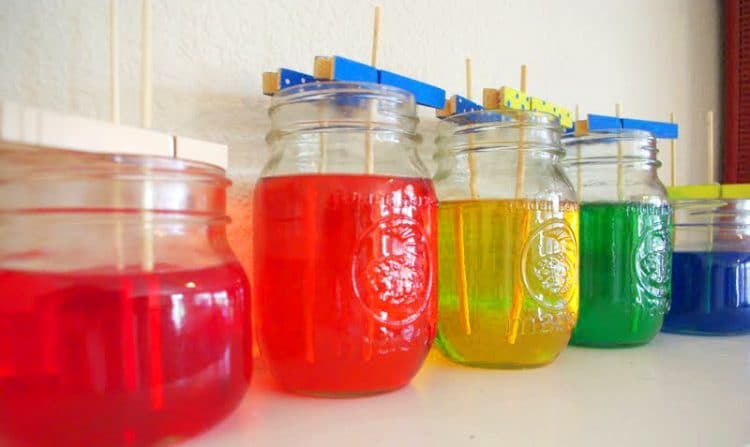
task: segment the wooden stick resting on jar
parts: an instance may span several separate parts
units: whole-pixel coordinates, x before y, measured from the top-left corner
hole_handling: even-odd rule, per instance
[[[706,115],[707,131],[707,180],[708,184],[714,184],[714,135],[713,112],[712,110],[709,110]]]
[[[709,110],[706,115],[707,125],[706,132],[707,130],[707,180],[708,184],[714,184],[714,132],[713,111]],[[713,251],[714,237],[713,221],[711,220],[708,225],[707,232],[708,230],[708,237],[709,251]]]
[[[374,163],[373,144],[371,132],[372,121],[377,103],[375,100],[370,99],[368,107],[368,128],[365,133],[365,152],[366,174],[374,174]],[[376,6],[374,13],[373,35],[371,57],[371,64],[374,68],[377,63],[377,59],[379,42],[381,11],[381,6]],[[375,323],[372,317],[369,317],[367,325],[368,325],[367,332],[368,339],[364,345],[364,357],[367,362],[372,358],[373,345],[375,336]],[[372,248],[372,254],[373,258],[378,256],[380,248],[380,243],[374,242]]]
[[[580,144],[576,146],[576,182],[577,200],[579,201],[579,205],[583,197],[581,167],[581,146]],[[579,106],[580,105],[576,104],[575,109],[575,122],[577,123],[579,120]]]
[[[308,238],[309,244],[306,248],[308,252],[307,259],[314,265],[308,270],[307,285],[307,293],[303,298],[304,332],[305,330],[304,343],[304,353],[305,361],[310,364],[315,363],[315,329],[314,316],[315,300],[317,285],[317,276],[315,266],[317,262],[316,255],[319,251],[317,247],[315,238]],[[326,104],[322,101],[318,107],[319,120],[320,124],[319,139],[319,155],[318,174],[326,173],[327,167],[327,136],[325,132],[325,127],[327,126],[326,115]],[[304,214],[308,220],[305,227],[315,229],[315,222],[314,222],[317,194],[307,194],[306,204],[309,208]]]
[[[514,276],[513,293],[508,324],[507,342],[510,344],[515,344],[520,330],[520,318],[523,310],[524,294],[524,287],[522,277],[520,261],[519,265]],[[519,130],[516,173],[515,200],[522,199],[524,192],[525,162],[525,119],[522,114],[518,122]],[[518,236],[519,240],[525,240],[528,235],[530,223],[528,210],[524,210],[519,225],[519,232]],[[521,82],[520,89],[522,93],[526,94],[526,66],[521,64]]]
[[[519,121],[519,139],[516,172],[515,199],[519,199],[522,198],[524,192],[525,170],[525,164],[524,143],[525,137],[524,120],[522,117]],[[521,78],[520,91],[525,94],[526,92],[526,64],[521,64]]]
[[[111,109],[111,116],[113,124],[119,124],[120,120],[119,72],[119,44],[118,27],[119,23],[118,12],[118,0],[110,0],[110,67]],[[118,219],[115,223],[115,247],[116,265],[119,272],[125,269],[125,258],[124,229],[122,219]],[[119,210],[123,208],[122,195],[122,185],[118,178],[114,184],[113,199],[114,207]]]
[[[673,187],[677,185],[676,156],[676,139],[670,139],[670,185]],[[670,123],[675,123],[675,117],[674,112],[670,112]]]
[[[618,139],[617,152],[617,192],[618,200],[621,201],[624,199],[624,189],[623,166],[622,167],[623,160],[623,148],[620,139]],[[621,117],[621,104],[616,102],[615,109],[615,114],[617,118]]]
[[[670,185],[673,189],[677,184],[677,167],[676,144],[676,138],[674,138],[670,140]],[[673,229],[672,236],[672,240],[673,248],[676,244],[677,240],[677,233]],[[670,123],[675,124],[675,117],[674,112],[670,112]]]
[[[372,135],[370,131],[371,127],[370,127],[374,113],[375,101],[370,100],[368,122],[368,129],[365,134],[365,172],[368,174],[374,174],[374,159]],[[371,64],[374,68],[377,63],[377,58],[379,46],[380,23],[381,15],[381,6],[375,6],[372,47],[371,54]]]
[[[152,79],[151,74],[151,7],[150,0],[142,0],[141,35],[142,42],[141,65],[142,96],[141,97],[142,127],[151,128]],[[154,267],[153,230],[152,214],[145,210],[142,216],[143,236],[141,251],[141,266],[144,271],[153,271]],[[144,181],[144,197],[147,198],[144,208],[148,209],[154,204],[148,203],[153,197],[153,184],[149,181]],[[148,177],[150,170],[146,167],[144,174]]]
[[[313,237],[309,237],[305,249],[307,252],[307,260],[311,265],[306,274],[304,280],[306,280],[307,286],[303,298],[304,334],[304,357],[306,362],[310,364],[315,363],[315,330],[314,313],[317,282],[317,274],[316,269],[317,259],[316,254],[320,252],[316,244],[317,238]],[[317,201],[318,199],[317,194],[308,194],[305,201],[307,209],[303,214],[306,220],[306,228],[314,229],[316,224],[315,219],[315,210],[318,205]]]
[[[120,124],[120,106],[119,83],[119,45],[118,26],[119,22],[118,15],[118,0],[110,0],[110,70],[111,92],[111,116],[114,124]]]
[[[456,255],[455,262],[458,275],[457,282],[457,287],[459,306],[459,311],[464,332],[467,336],[471,334],[471,329],[470,312],[468,298],[468,289],[465,254],[463,213],[462,206],[459,204],[456,208],[454,239]],[[473,201],[477,199],[475,179],[476,175],[475,170],[475,161],[473,152],[474,136],[470,134],[468,137],[468,163],[470,183],[470,194]],[[472,101],[471,58],[466,58],[466,94],[468,99]]]
[[[327,169],[328,154],[327,153],[327,136],[325,132],[325,127],[327,126],[326,115],[326,107],[325,103],[321,102],[319,106],[319,110],[320,124],[321,130],[319,133],[319,145],[320,157],[318,169],[318,173],[325,173]]]
[[[473,134],[469,134],[468,139],[469,147],[468,160],[470,187],[470,195],[472,200],[476,200],[478,196],[477,186],[476,182],[477,178],[476,171],[476,162],[475,155],[472,150],[474,142],[474,138]],[[466,92],[468,100],[473,100],[472,93],[472,82],[471,59],[466,57],[466,63],[465,67],[466,73]]]
[[[142,73],[142,96],[141,100],[142,118],[142,127],[147,128],[151,127],[152,88],[151,63],[151,9],[150,0],[142,0],[142,21],[141,25],[142,37],[142,59],[141,63]],[[149,210],[143,213],[143,238],[141,256],[141,267],[146,271],[153,271],[154,265],[153,216]],[[153,184],[149,181],[144,181],[144,194],[149,200],[153,198]],[[148,209],[151,204],[145,203],[144,208]],[[148,176],[150,171],[146,168],[145,176]]]
[[[141,21],[142,45],[142,124],[145,129],[151,127],[151,118],[153,97],[152,92],[152,13],[150,0],[142,0],[142,17]],[[154,182],[146,180],[144,184],[144,201],[143,206],[145,210],[143,214],[143,240],[141,266],[145,272],[153,272],[155,268],[154,243],[154,206]],[[154,346],[160,344],[161,334],[161,312],[158,277],[152,275],[147,284],[148,305],[150,310],[148,327],[149,331],[149,339]],[[163,408],[164,400],[162,383],[163,379],[162,359],[159,350],[154,351],[156,358],[152,358],[149,381],[154,384],[160,384],[153,387],[150,393],[150,402],[153,409]],[[147,178],[151,178],[151,170],[147,165],[143,172]]]
[[[151,128],[152,106],[153,97],[152,92],[152,45],[151,22],[151,9],[150,0],[142,0],[142,58],[141,63],[142,99],[141,104],[142,126],[145,128]]]

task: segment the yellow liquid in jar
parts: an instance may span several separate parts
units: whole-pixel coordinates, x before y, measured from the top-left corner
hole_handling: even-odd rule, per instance
[[[437,344],[445,355],[455,362],[476,366],[500,368],[519,368],[541,366],[554,360],[567,344],[578,314],[579,287],[578,262],[579,211],[576,203],[535,200],[472,200],[440,202],[438,215],[439,233],[439,315]]]

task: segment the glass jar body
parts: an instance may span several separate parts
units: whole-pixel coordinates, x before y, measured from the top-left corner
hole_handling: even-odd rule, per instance
[[[553,361],[567,345],[578,312],[578,206],[571,186],[558,166],[558,158],[562,150],[559,141],[559,125],[549,116],[531,113],[503,114],[495,112],[481,112],[455,116],[442,122],[438,139],[438,171],[434,178],[439,200],[439,278],[440,306],[437,344],[450,360],[468,365],[493,368],[523,368],[543,365]]]
[[[0,148],[0,281],[6,294],[0,302],[0,439],[6,445],[148,445],[189,436],[203,430],[231,411],[244,395],[251,375],[249,283],[226,241],[223,205],[227,183],[220,171],[199,164],[133,156],[120,157],[33,149],[21,150]]]
[[[336,396],[371,394],[397,389],[407,384],[420,368],[434,339],[436,314],[436,220],[437,204],[432,184],[416,154],[414,100],[405,92],[375,85],[328,83],[296,90],[289,89],[273,99],[271,132],[272,154],[254,194],[254,264],[258,305],[258,331],[260,348],[274,377],[287,389],[305,394]]]
[[[674,247],[672,278],[672,300],[671,307],[665,318],[663,331],[676,333],[706,335],[727,335],[750,333],[750,284],[747,280],[750,270],[750,201],[745,199],[729,200],[712,200],[680,201],[674,203]]]
[[[650,341],[660,330],[664,315],[669,306],[671,266],[671,210],[666,198],[666,192],[657,175],[658,162],[653,138],[643,132],[614,132],[565,139],[567,154],[563,164],[570,179],[575,184],[581,207],[581,304],[579,320],[570,343],[600,347],[644,344]]]

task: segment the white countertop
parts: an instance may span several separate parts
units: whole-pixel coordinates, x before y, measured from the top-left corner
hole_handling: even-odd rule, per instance
[[[570,347],[550,366],[531,370],[489,370],[465,367],[451,363],[434,350],[411,385],[399,391],[372,397],[349,399],[327,399],[303,397],[287,393],[277,387],[262,364],[256,367],[250,391],[233,414],[209,431],[189,441],[185,446],[465,446],[569,445],[584,446],[750,446],[750,336],[722,337],[700,337],[660,334],[651,344],[642,347],[610,350]]]

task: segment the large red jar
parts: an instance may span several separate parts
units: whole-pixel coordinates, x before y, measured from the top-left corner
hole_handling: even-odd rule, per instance
[[[166,158],[96,154],[0,145],[0,331],[0,445],[110,446],[167,444],[210,427],[235,407],[245,393],[251,375],[249,283],[226,241],[225,193],[228,183],[222,170],[208,165]]]
[[[417,136],[414,98],[410,93],[383,85],[333,82],[303,85],[286,89],[275,96],[270,111],[272,129],[267,138],[273,150],[254,195],[254,276],[257,307],[259,345],[274,377],[286,388],[300,393],[328,396],[346,396],[378,393],[396,389],[408,384],[424,362],[436,332],[436,198],[431,180],[416,151]]]

